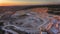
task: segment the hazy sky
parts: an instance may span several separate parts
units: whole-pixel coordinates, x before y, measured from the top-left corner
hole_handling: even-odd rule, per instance
[[[0,0],[0,5],[7,5],[5,4],[12,5],[19,5],[17,4],[21,5],[22,3],[22,5],[27,4],[56,4],[60,3],[60,0]]]
[[[0,0],[1,1],[5,2],[8,1],[19,2],[60,2],[60,0]]]

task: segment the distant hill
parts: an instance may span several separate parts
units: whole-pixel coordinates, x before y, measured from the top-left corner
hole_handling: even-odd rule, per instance
[[[30,5],[26,6],[28,5],[22,6],[0,6],[0,12],[10,11],[14,11],[25,10],[35,8],[47,7],[48,9],[48,13],[51,14],[59,14],[60,12],[60,5],[56,4],[58,5]],[[57,11],[57,12],[56,13],[56,11]]]

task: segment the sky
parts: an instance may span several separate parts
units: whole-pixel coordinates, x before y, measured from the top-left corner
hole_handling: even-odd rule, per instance
[[[0,0],[0,6],[4,6],[13,5],[36,5],[39,4],[37,5],[46,4],[59,4],[60,2],[60,0]]]

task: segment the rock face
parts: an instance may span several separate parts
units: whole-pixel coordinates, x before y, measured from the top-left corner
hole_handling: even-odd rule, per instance
[[[2,22],[5,22],[3,24],[5,25],[1,28],[7,32],[9,32],[15,34],[19,34],[20,31],[26,32],[32,34],[38,34],[40,30],[39,29],[41,24],[41,26],[45,23],[47,23],[47,20],[46,22],[43,18],[39,17],[42,15],[37,14],[39,13],[33,12],[30,10],[26,10],[22,11],[17,11],[14,13],[10,12],[9,14],[9,12],[5,12],[1,19]],[[10,13],[11,13],[11,14],[10,15]]]
[[[41,13],[42,12],[39,13],[35,11],[34,13],[34,10],[23,10],[25,11],[22,10],[20,11],[18,11],[14,12],[10,11],[0,14],[1,15],[0,20],[0,22],[3,22],[2,30],[6,31],[4,32],[8,34],[10,33],[15,34],[27,34],[25,33],[32,34],[40,34],[40,29],[38,29],[42,26],[45,28],[49,22],[49,19],[53,17],[54,15],[47,14],[46,12],[44,13],[45,12]],[[43,10],[46,11],[48,11],[44,9],[42,10],[40,11],[44,11]]]

